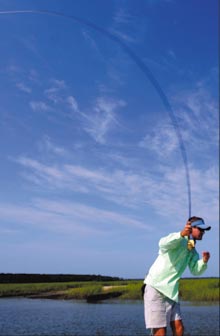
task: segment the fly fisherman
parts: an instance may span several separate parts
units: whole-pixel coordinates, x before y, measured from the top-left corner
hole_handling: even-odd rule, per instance
[[[196,276],[202,274],[207,268],[207,263],[210,257],[210,252],[203,252],[203,257],[200,259],[199,255],[195,248],[196,240],[202,240],[205,230],[211,230],[210,226],[206,225],[202,218],[196,216],[189,218],[182,232],[172,233],[167,236],[160,239],[159,244],[159,255],[151,267],[144,281],[145,286],[144,295],[144,306],[146,329],[150,328],[153,336],[166,336],[167,325],[171,327],[174,336],[182,336],[184,331],[180,310],[179,297],[179,280],[186,268],[188,266],[192,274]]]

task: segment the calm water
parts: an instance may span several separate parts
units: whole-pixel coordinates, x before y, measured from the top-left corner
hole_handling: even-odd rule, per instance
[[[0,336],[19,336],[23,335],[32,336],[89,336],[145,336],[150,334],[145,330],[143,312],[143,301],[130,302],[132,301],[122,302],[118,300],[96,304],[88,304],[84,302],[70,301],[30,299],[20,298],[13,298],[9,299],[0,299]],[[186,335],[197,336],[215,336],[219,335],[219,305],[203,306],[196,306],[184,303],[182,306],[182,312],[186,331]]]

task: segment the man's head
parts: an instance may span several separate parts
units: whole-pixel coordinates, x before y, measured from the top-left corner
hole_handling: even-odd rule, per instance
[[[211,226],[206,225],[204,221],[201,217],[193,216],[194,217],[190,217],[189,220],[191,224],[192,232],[191,234],[194,239],[198,240],[202,240],[203,234],[207,231],[211,229]]]

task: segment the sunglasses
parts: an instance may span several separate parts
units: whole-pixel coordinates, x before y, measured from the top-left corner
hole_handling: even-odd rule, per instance
[[[200,231],[204,233],[206,231],[203,229],[198,227],[194,227],[196,228]]]

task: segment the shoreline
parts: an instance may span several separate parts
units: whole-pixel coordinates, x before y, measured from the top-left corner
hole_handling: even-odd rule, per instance
[[[143,300],[141,290],[143,281],[139,280],[135,281],[131,280],[127,281],[124,280],[120,281],[102,281],[72,282],[37,283],[28,283],[0,284],[0,298],[23,297],[37,299],[75,300],[85,300],[88,302],[97,302],[110,299],[131,300]],[[179,295],[180,301],[199,302],[219,302],[219,278],[203,279],[205,278],[197,279],[181,279],[180,282]]]
[[[116,303],[137,302],[143,303],[143,299],[123,299],[119,297],[113,297],[111,298],[93,301],[88,301],[84,298],[85,299],[79,299],[67,297],[63,297],[59,295],[47,295],[43,296],[39,295],[29,296],[18,295],[16,296],[1,296],[0,299],[0,304],[1,302],[1,298],[2,300],[7,299],[22,299],[39,300],[43,300],[64,301],[73,301],[81,303],[96,304],[105,302],[106,303],[112,302]],[[180,300],[181,307],[182,306],[219,306],[219,302],[218,300],[212,301],[199,301],[191,300],[193,301],[185,300]]]

